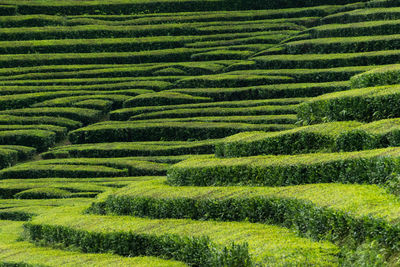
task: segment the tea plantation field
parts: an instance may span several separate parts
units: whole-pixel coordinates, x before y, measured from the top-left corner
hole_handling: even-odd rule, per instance
[[[123,266],[400,266],[400,2],[395,0],[74,0],[0,0],[0,267]]]

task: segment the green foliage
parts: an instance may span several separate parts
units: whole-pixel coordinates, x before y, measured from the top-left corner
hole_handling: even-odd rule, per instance
[[[276,131],[291,128],[281,124],[257,124],[213,122],[170,122],[166,123],[160,122],[139,122],[134,121],[130,122],[104,122],[92,125],[69,132],[69,139],[73,144],[86,143],[109,142],[122,142],[145,141],[161,141],[165,140],[172,141],[200,140],[220,138],[224,137],[244,131],[258,130],[271,131]]]
[[[39,151],[43,151],[50,147],[54,145],[56,140],[56,135],[54,132],[45,130],[37,130],[34,129],[30,130],[10,130],[0,131],[0,145],[11,145],[30,146],[35,148]]]
[[[42,116],[59,117],[63,117],[74,120],[82,122],[84,124],[94,123],[100,119],[102,115],[102,112],[97,110],[81,108],[63,107],[44,107],[42,108],[32,108],[16,109],[6,110],[0,111],[1,116],[2,115],[27,116]]]
[[[78,157],[101,158],[130,157],[137,156],[159,156],[166,155],[164,156],[192,154],[212,154],[214,151],[214,144],[218,142],[218,140],[203,140],[205,141],[182,142],[169,142],[165,141],[157,142],[136,142],[132,143],[126,142],[101,143],[91,144],[69,145],[55,148],[45,153],[40,154],[45,159],[58,158]]]
[[[211,98],[203,97],[197,97],[185,94],[178,93],[174,92],[161,92],[157,93],[143,94],[126,100],[123,104],[125,108],[131,107],[144,106],[153,106],[172,105],[192,103],[205,102],[211,102]]]
[[[374,69],[354,76],[350,79],[351,87],[354,88],[358,88],[375,86],[396,84],[400,83],[400,65],[391,65],[385,67]]]
[[[329,182],[383,184],[393,172],[397,172],[399,165],[398,155],[399,151],[397,148],[388,148],[386,149],[381,149],[357,152],[329,153],[324,153],[308,154],[289,156],[260,156],[241,158],[220,159],[212,158],[206,159],[186,160],[172,166],[168,171],[167,177],[169,182],[176,185],[196,185],[200,186],[215,185],[259,185],[278,186],[298,184],[319,183]]]
[[[27,124],[32,125],[53,125],[67,128],[69,130],[78,128],[82,126],[82,123],[70,119],[58,117],[44,116],[28,116],[30,115],[24,116],[2,115],[0,115],[0,125],[23,125]]]
[[[65,190],[54,188],[32,188],[34,189],[30,189],[22,191],[16,194],[15,193],[15,198],[20,199],[46,199],[63,198],[67,198],[71,196],[71,193]]]

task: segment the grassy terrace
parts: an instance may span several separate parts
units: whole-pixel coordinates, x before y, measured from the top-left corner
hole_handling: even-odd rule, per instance
[[[0,266],[325,266],[398,266],[400,251],[399,201],[400,143],[399,75],[400,43],[400,4],[393,0],[279,0],[275,1],[209,0],[116,0],[106,1],[0,0]]]

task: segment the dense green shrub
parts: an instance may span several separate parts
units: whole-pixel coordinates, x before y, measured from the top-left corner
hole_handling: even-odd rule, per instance
[[[32,188],[34,189],[30,189],[22,191],[16,194],[15,195],[14,197],[18,199],[49,199],[62,198],[66,198],[70,197],[71,193],[69,191],[61,189],[55,188]]]
[[[371,121],[389,118],[398,117],[400,116],[400,111],[397,104],[400,96],[399,91],[399,86],[395,85],[390,86],[385,86],[357,89],[340,92],[331,93],[317,97],[309,101],[302,103],[298,106],[298,118],[306,123],[311,123],[336,120],[356,120],[369,122]]]
[[[56,140],[56,135],[53,131],[41,130],[37,130],[34,129],[30,130],[20,130],[0,131],[0,145],[17,145],[34,147],[39,151],[43,151],[50,147],[54,145]]]
[[[211,102],[211,98],[203,97],[197,97],[185,94],[174,92],[161,92],[157,93],[144,94],[128,99],[123,103],[124,107],[147,106],[175,105],[182,104],[192,103],[207,102]]]
[[[73,131],[69,133],[69,139],[73,144],[82,143],[115,142],[150,141],[170,140],[168,141],[195,139],[201,140],[225,137],[240,132],[253,130],[276,131],[290,128],[292,127],[278,124],[272,125],[264,124],[229,123],[207,122],[209,123],[198,122],[171,122],[167,123],[153,122],[155,123],[145,121],[141,122],[131,121],[133,122],[109,122],[94,124],[90,126]]]
[[[347,183],[385,183],[389,176],[394,172],[398,172],[399,168],[399,148],[388,148],[386,149],[381,149],[357,152],[329,153],[304,154],[300,155],[270,156],[260,156],[241,158],[219,159],[214,158],[190,160],[186,160],[172,166],[168,171],[167,177],[170,183],[178,185],[196,185],[200,186],[217,185],[258,185],[279,186],[297,184],[336,182]]]
[[[358,88],[375,86],[386,85],[396,84],[400,83],[400,65],[392,65],[384,67],[375,69],[353,76],[350,80],[351,86],[353,88]]]

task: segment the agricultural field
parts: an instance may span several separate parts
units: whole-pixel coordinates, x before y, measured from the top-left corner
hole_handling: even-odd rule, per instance
[[[208,0],[0,0],[0,267],[119,266],[202,266],[206,267],[299,266],[400,266],[400,1],[390,0],[280,0],[272,1]]]

